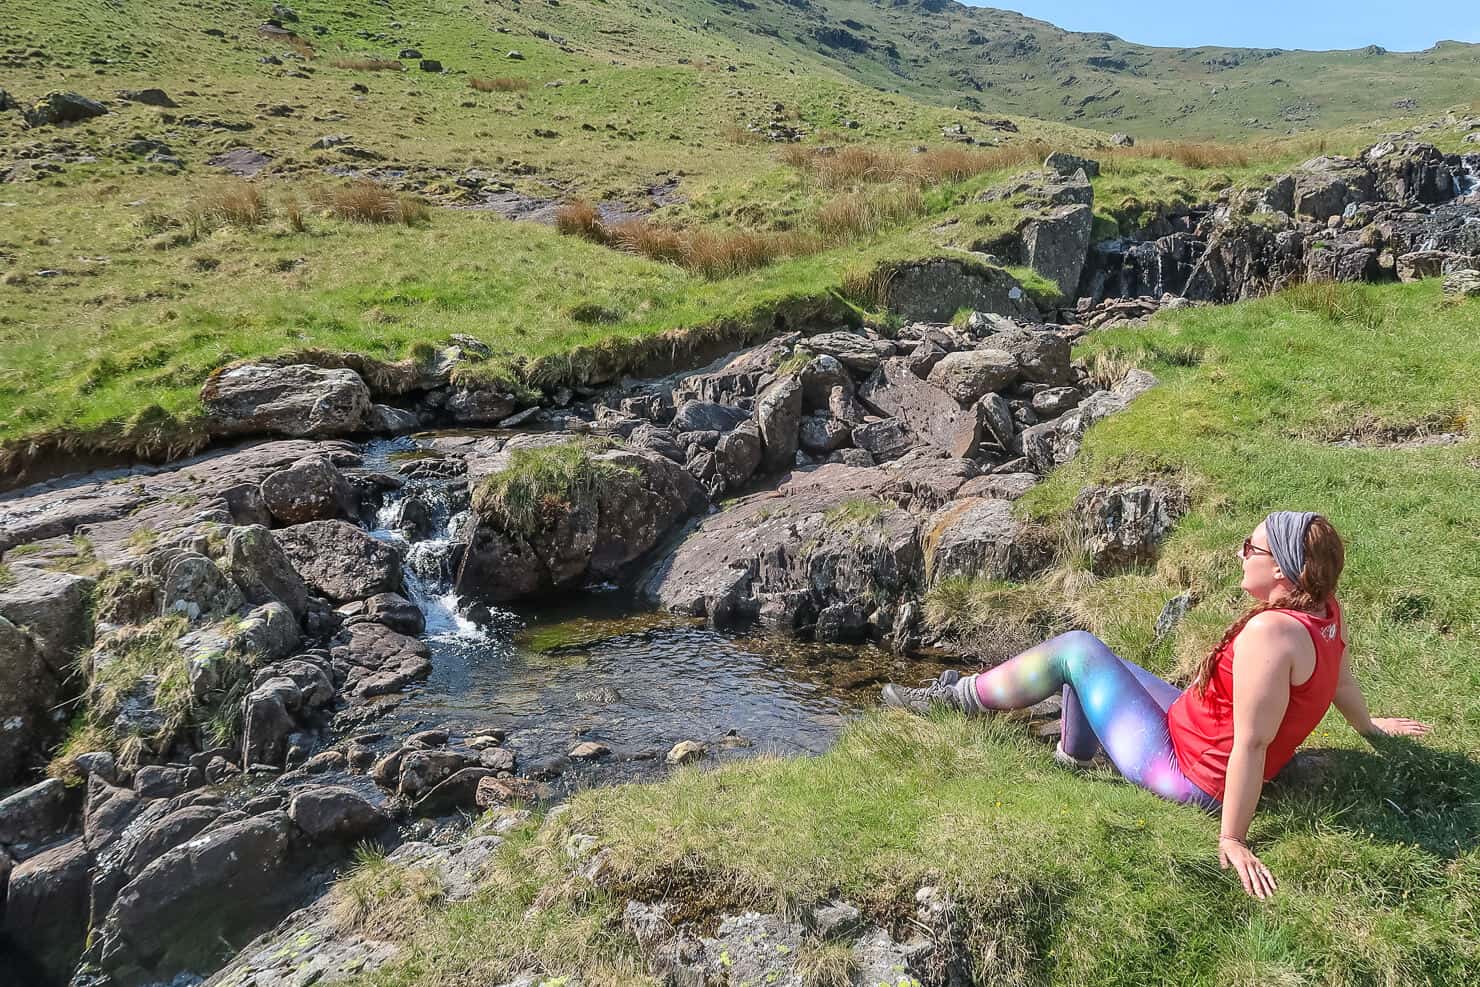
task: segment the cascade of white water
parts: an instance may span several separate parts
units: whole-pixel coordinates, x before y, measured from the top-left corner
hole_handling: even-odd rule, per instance
[[[427,481],[412,481],[400,490],[388,494],[376,517],[373,536],[405,546],[403,577],[408,597],[423,611],[426,623],[425,635],[429,638],[457,638],[469,640],[487,640],[487,633],[462,614],[462,601],[453,588],[452,558],[460,535],[470,518],[469,511],[453,512],[445,484]],[[420,515],[421,525],[413,524],[413,510]],[[417,536],[417,526],[426,531],[425,536]]]

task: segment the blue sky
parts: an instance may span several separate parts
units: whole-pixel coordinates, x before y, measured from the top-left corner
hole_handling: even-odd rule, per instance
[[[1373,43],[1395,51],[1421,50],[1440,40],[1480,42],[1480,11],[1472,0],[1423,5],[1361,0],[1241,0],[1237,3],[1216,3],[1205,0],[1099,0],[1078,3],[1071,0],[964,0],[971,5],[1011,9],[1073,31],[1105,31],[1137,43],[1177,47],[1208,45],[1317,49],[1360,48]]]

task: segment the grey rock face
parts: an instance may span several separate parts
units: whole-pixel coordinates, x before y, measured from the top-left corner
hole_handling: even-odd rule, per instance
[[[172,550],[161,554],[158,571],[160,582],[160,604],[163,613],[182,613],[192,622],[217,619],[240,610],[245,602],[240,591],[210,559],[197,553]]]
[[[1044,165],[1045,170],[1066,177],[1072,177],[1077,173],[1082,171],[1086,177],[1091,178],[1098,177],[1100,170],[1099,162],[1063,151],[1052,152],[1045,160]]]
[[[1093,223],[1093,211],[1090,205],[1076,204],[1058,207],[1047,215],[1031,220],[1024,226],[1022,234],[1024,261],[1038,273],[1057,284],[1061,293],[1070,299],[1075,298],[1089,248]]]
[[[721,437],[716,448],[716,455],[720,471],[730,489],[739,489],[749,481],[761,464],[763,451],[759,429],[752,423],[747,423]]]
[[[742,409],[732,406],[690,399],[677,406],[671,427],[676,432],[683,432],[713,430],[719,432],[728,432],[750,417],[749,413]]]
[[[927,380],[951,396],[962,406],[971,404],[989,392],[1000,391],[1015,382],[1019,375],[1018,361],[1014,355],[1004,350],[990,348],[949,353],[942,357],[930,371]]]
[[[1294,206],[1296,214],[1319,221],[1338,215],[1349,205],[1370,201],[1374,192],[1374,182],[1372,174],[1362,162],[1356,159],[1340,157],[1322,157],[1306,162],[1295,174]]]
[[[1096,422],[1127,407],[1133,399],[1156,384],[1156,378],[1147,371],[1134,371],[1112,390],[1093,394],[1073,410],[1056,419],[1029,427],[1022,432],[1022,443],[1024,455],[1035,472],[1043,474],[1073,458],[1078,452],[1083,435]]]
[[[77,681],[70,671],[73,657],[92,642],[92,623],[87,610],[92,581],[81,577],[13,565],[14,584],[0,590],[0,785],[7,785],[19,777],[30,759],[59,735],[65,718],[56,715],[77,692]]]
[[[301,619],[306,610],[308,597],[307,587],[270,531],[259,524],[233,528],[227,539],[223,561],[227,573],[240,588],[248,603],[259,604],[278,602],[286,606],[296,619]]]
[[[1036,316],[1036,309],[1024,290],[1010,274],[1000,269],[982,266],[951,258],[940,258],[903,264],[896,268],[884,291],[884,304],[893,312],[908,320],[946,323],[961,309],[1031,317]]]
[[[1075,510],[1086,533],[1086,542],[1095,572],[1106,573],[1117,569],[1154,562],[1160,542],[1188,508],[1186,495],[1179,489],[1156,485],[1093,487],[1081,492],[1075,503]]]
[[[12,847],[47,842],[65,830],[69,820],[80,807],[80,791],[74,794],[60,779],[50,778],[12,794],[0,801],[0,846]]]
[[[332,656],[350,665],[342,690],[355,697],[365,699],[399,692],[409,684],[427,677],[432,669],[427,646],[419,640],[396,632],[380,624],[367,623],[349,626],[344,634],[348,641],[333,648]]]
[[[219,959],[223,943],[241,945],[276,919],[301,890],[299,880],[305,873],[292,852],[293,824],[285,812],[272,811],[216,828],[169,850],[151,863],[121,891],[94,934],[102,968],[123,974],[132,982],[170,976],[182,969],[212,965]]]
[[[20,954],[23,962],[40,974],[36,981],[63,983],[67,981],[81,951],[88,927],[92,854],[81,839],[75,839],[16,864],[11,871],[6,902],[0,928]],[[11,972],[21,973],[25,967],[12,966],[6,961]]]
[[[23,113],[27,126],[34,128],[79,122],[108,113],[107,107],[96,101],[70,91],[53,91],[48,93]]]
[[[355,791],[344,787],[326,786],[302,792],[294,796],[287,810],[289,818],[314,842],[350,844],[371,836],[384,829],[390,822],[390,818],[380,809]]]
[[[328,457],[315,456],[306,458],[286,468],[271,474],[260,484],[264,502],[275,519],[282,525],[293,525],[313,521],[355,517],[356,504],[352,489],[343,474]]]
[[[870,456],[872,461],[866,465],[894,460],[906,454],[912,448],[912,438],[903,421],[897,418],[888,418],[883,420],[857,425],[852,429],[852,440],[857,448]]]
[[[1445,276],[1443,283],[1443,292],[1446,296],[1471,298],[1480,296],[1480,270],[1459,270]]]
[[[1437,204],[1448,200],[1457,194],[1452,172],[1445,160],[1445,155],[1432,145],[1411,141],[1400,144],[1388,140],[1369,147],[1362,155],[1362,162],[1373,171],[1375,191],[1381,198],[1404,204]]]
[[[773,383],[762,391],[756,402],[755,419],[762,441],[762,469],[769,473],[780,472],[790,467],[795,458],[798,446],[803,394],[801,382],[794,377],[787,377]]]
[[[369,389],[359,375],[349,369],[324,369],[307,365],[276,367],[264,365],[245,365],[221,370],[209,377],[200,394],[206,410],[208,428],[213,435],[271,434],[295,437],[327,437],[361,432],[368,428],[371,400]]]
[[[358,527],[342,521],[325,520],[306,523],[282,529],[272,534],[299,575],[310,588],[336,602],[364,599],[379,593],[400,591],[402,584],[401,556],[392,547],[372,537]]]
[[[924,525],[925,570],[930,584],[955,575],[978,575],[993,579],[1020,580],[1035,574],[1050,557],[1045,545],[1031,535],[1014,515],[1008,500],[981,498],[952,501],[935,512]]]
[[[963,410],[955,399],[945,392],[915,376],[902,358],[886,361],[860,388],[858,397],[881,415],[898,419],[917,443],[927,443],[952,456],[967,457],[974,454],[981,439],[982,420],[974,410]]]

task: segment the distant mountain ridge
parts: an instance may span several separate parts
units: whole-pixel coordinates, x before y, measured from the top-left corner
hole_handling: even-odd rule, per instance
[[[819,60],[864,83],[938,103],[1154,136],[1231,137],[1331,128],[1416,112],[1433,113],[1480,95],[1480,45],[1444,41],[1421,53],[1393,53],[1374,45],[1344,52],[1225,47],[1161,48],[1131,43],[1111,34],[1071,32],[1015,12],[938,0],[662,0],[662,9],[743,44],[759,42],[800,60]]]

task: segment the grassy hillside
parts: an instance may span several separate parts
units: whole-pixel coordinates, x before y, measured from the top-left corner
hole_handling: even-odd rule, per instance
[[[1216,863],[1217,820],[1097,773],[1078,777],[1054,767],[1047,747],[1013,723],[881,714],[857,723],[830,753],[817,758],[764,759],[680,773],[665,783],[583,792],[560,823],[512,842],[481,897],[451,906],[391,893],[417,884],[381,862],[350,878],[337,893],[371,904],[358,918],[409,943],[404,960],[365,981],[377,985],[488,984],[527,970],[599,984],[643,981],[641,955],[619,924],[627,896],[667,896],[691,916],[803,906],[838,894],[881,916],[896,915],[922,882],[944,885],[963,905],[964,934],[981,982],[1012,984],[1342,985],[1475,983],[1480,963],[1480,803],[1480,670],[1480,507],[1472,496],[1480,445],[1381,446],[1412,428],[1468,430],[1478,410],[1469,383],[1480,370],[1480,302],[1445,303],[1431,284],[1297,291],[1250,304],[1162,315],[1147,327],[1104,334],[1091,347],[1106,359],[1134,352],[1164,384],[1089,435],[1086,454],[1035,496],[1031,509],[1053,515],[1085,481],[1172,478],[1191,487],[1194,502],[1154,570],[1032,587],[1026,595],[1099,631],[1122,653],[1170,675],[1239,610],[1234,547],[1270,508],[1310,508],[1329,512],[1349,544],[1344,592],[1357,672],[1376,712],[1429,719],[1437,729],[1423,744],[1390,741],[1373,750],[1332,712],[1310,741],[1315,760],[1266,790],[1250,839],[1281,882],[1273,901],[1256,903]],[[569,833],[592,833],[611,856],[601,888],[570,874],[563,846]],[[1191,586],[1202,600],[1168,642],[1152,645],[1150,627],[1163,600]],[[847,966],[821,942],[806,945],[813,984],[843,983]],[[1338,446],[1358,401],[1357,447]],[[1442,350],[1444,362],[1416,356]]]
[[[389,6],[298,3],[294,40],[259,33],[268,5],[234,0],[206,7],[180,0],[132,4],[71,0],[66,4],[11,6],[0,18],[10,93],[24,104],[57,87],[109,100],[111,113],[73,126],[24,129],[19,113],[0,113],[0,172],[21,173],[0,194],[0,439],[9,443],[66,430],[158,434],[192,418],[204,375],[229,360],[317,345],[393,358],[461,331],[502,349],[509,361],[557,360],[582,345],[731,320],[758,321],[783,302],[822,298],[880,262],[967,247],[1015,219],[1009,206],[975,203],[975,193],[1059,147],[1094,147],[1094,133],[1018,117],[1015,134],[966,120],[967,129],[1001,146],[962,152],[941,142],[941,128],[963,121],[960,113],[869,88],[823,65],[792,71],[786,52],[636,7],[577,2],[528,9],[419,0]],[[548,223],[509,222],[470,186],[554,204],[582,199],[645,215],[654,223],[723,236],[794,236],[810,244],[800,255],[726,277],[559,235]],[[1321,144],[1301,141],[1227,154],[1199,169],[1152,157],[1111,162],[1100,182],[1103,219],[1127,218],[1150,203],[1197,199],[1315,152]],[[357,222],[333,212],[333,202],[362,170],[435,204],[408,225]],[[899,172],[824,179],[787,161],[787,150],[853,146],[903,164]],[[910,208],[857,229],[828,233],[824,211],[847,213],[903,196]],[[260,152],[269,160],[248,186],[208,162],[232,148]],[[916,175],[919,162],[964,152],[976,175]],[[398,71],[364,68],[413,46],[446,70],[426,73],[409,57]],[[161,86],[179,107],[152,107],[115,98],[116,91]],[[775,123],[803,131],[800,145],[772,144],[754,133]],[[346,139],[337,147],[313,148],[326,135]]]

